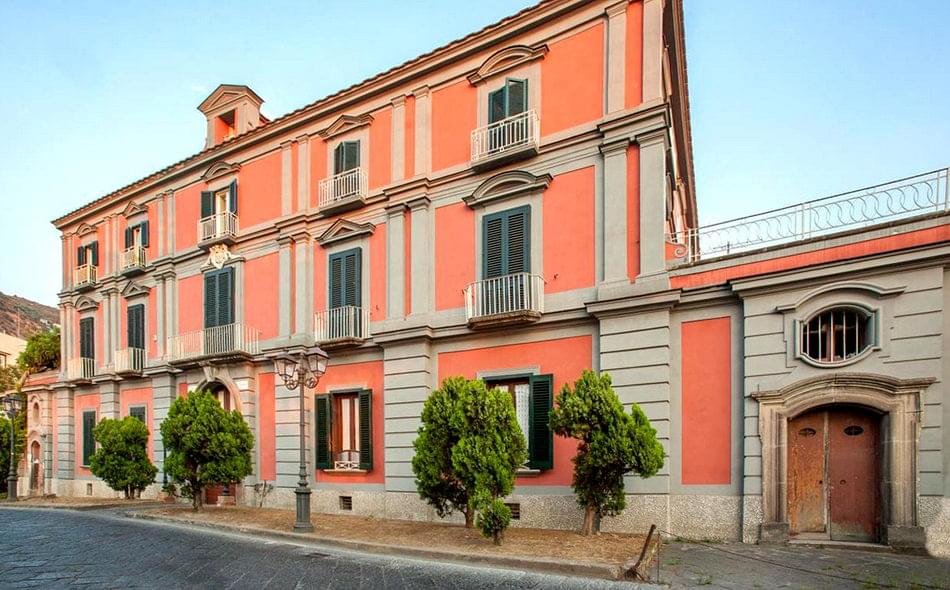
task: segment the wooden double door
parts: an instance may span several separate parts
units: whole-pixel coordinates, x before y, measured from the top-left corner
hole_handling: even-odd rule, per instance
[[[846,541],[876,542],[880,540],[881,524],[881,479],[880,416],[863,408],[847,406],[833,406],[809,412],[790,420],[788,427],[788,449],[787,492],[790,532],[794,536]]]

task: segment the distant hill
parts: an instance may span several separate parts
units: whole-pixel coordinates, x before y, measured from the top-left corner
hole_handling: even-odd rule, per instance
[[[0,291],[0,333],[5,333],[25,339],[36,332],[48,329],[60,321],[59,310],[21,297],[6,295]]]

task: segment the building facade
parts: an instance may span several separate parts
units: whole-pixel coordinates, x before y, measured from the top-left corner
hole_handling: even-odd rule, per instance
[[[161,422],[174,398],[194,389],[212,389],[227,408],[239,409],[255,433],[254,472],[232,491],[240,502],[254,502],[261,481],[275,485],[267,505],[292,506],[298,465],[298,397],[274,377],[272,355],[314,341],[330,354],[329,371],[306,397],[307,450],[315,511],[430,520],[437,518],[416,494],[410,458],[423,402],[444,377],[462,374],[510,390],[531,456],[508,501],[520,505],[518,525],[573,529],[583,520],[570,488],[574,442],[550,435],[545,418],[556,392],[587,368],[608,372],[623,403],[640,403],[657,430],[669,458],[657,477],[628,480],[629,508],[603,524],[607,530],[638,531],[652,523],[686,537],[755,540],[819,536],[944,548],[950,535],[950,478],[942,387],[948,330],[946,175],[909,180],[894,186],[932,187],[936,200],[891,215],[789,226],[781,212],[708,228],[698,227],[693,184],[682,8],[680,0],[549,0],[273,121],[260,114],[262,99],[247,87],[222,85],[198,107],[208,120],[205,150],[55,220],[63,241],[63,374],[30,387],[31,426],[47,491],[65,495],[112,494],[85,466],[95,447],[90,430],[100,418],[138,415],[150,427],[152,460],[162,469]],[[856,489],[863,511],[845,514],[828,474]],[[824,457],[816,448],[842,449]]]

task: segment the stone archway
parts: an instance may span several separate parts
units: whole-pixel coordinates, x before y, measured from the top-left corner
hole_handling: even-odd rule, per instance
[[[788,424],[791,419],[823,406],[848,405],[870,408],[882,414],[881,436],[884,458],[881,468],[884,484],[882,492],[883,510],[882,517],[887,541],[891,544],[921,546],[925,543],[924,531],[917,525],[916,493],[920,395],[935,380],[931,378],[901,379],[881,375],[857,373],[833,373],[803,380],[781,389],[754,393],[751,397],[759,402],[759,431],[762,447],[762,498],[763,520],[760,532],[760,542],[785,542],[789,537],[788,494]]]
[[[215,375],[199,382],[194,391],[206,391],[212,394],[226,411],[236,410],[244,414],[239,390],[233,380],[223,375]],[[222,505],[235,505],[237,497],[241,492],[241,487],[233,483],[229,485],[219,485],[205,488],[204,492],[205,496],[203,501],[207,504]]]

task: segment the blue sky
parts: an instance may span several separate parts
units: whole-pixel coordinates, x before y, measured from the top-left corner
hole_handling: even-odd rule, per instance
[[[437,1],[230,2],[227,12],[216,2],[164,2],[147,9],[143,3],[0,1],[0,109],[5,119],[0,148],[0,243],[4,254],[0,270],[0,290],[55,305],[60,279],[60,241],[49,220],[201,149],[204,138],[203,116],[194,108],[220,82],[248,84],[266,100],[263,111],[273,118],[479,28],[533,3],[525,0]],[[944,147],[950,139],[948,108],[950,47],[940,25],[950,19],[950,3],[939,0],[897,4],[882,0],[788,1],[686,0],[687,49],[700,222],[707,223],[948,165]],[[363,51],[349,51],[352,39],[368,40]]]

